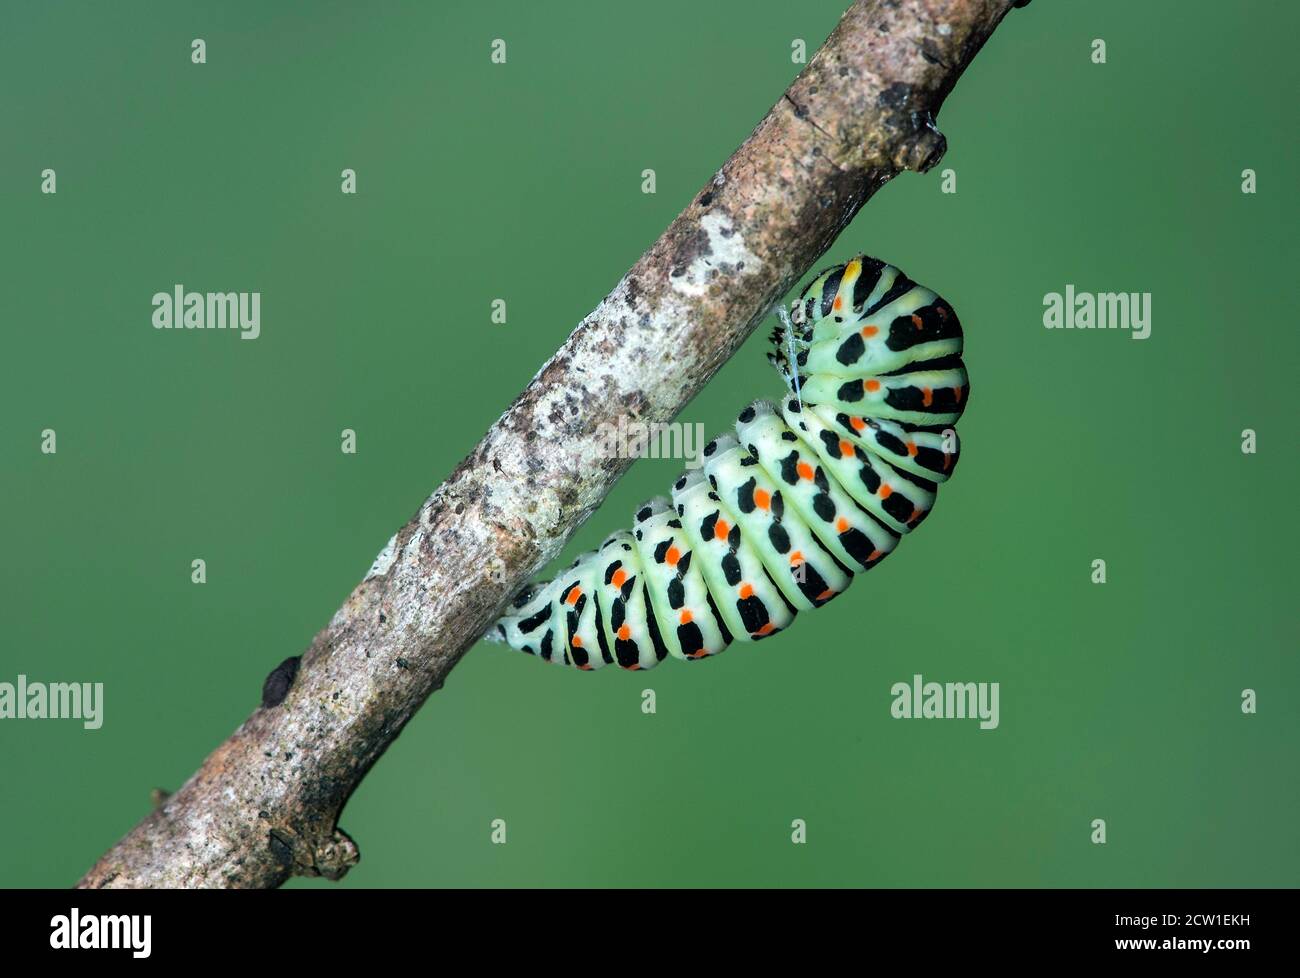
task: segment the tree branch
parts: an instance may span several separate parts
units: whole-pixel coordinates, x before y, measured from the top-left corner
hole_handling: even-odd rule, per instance
[[[216,749],[182,788],[166,798],[84,876],[80,887],[271,887],[296,874],[340,878],[359,858],[355,844],[336,827],[339,812],[361,779],[509,598],[559,551],[569,536],[594,510],[630,461],[605,457],[599,428],[625,415],[647,422],[668,421],[702,388],[785,292],[802,277],[875,191],[902,170],[926,170],[940,160],[946,143],[932,122],[947,93],[1008,10],[1013,0],[857,0],[809,64],[740,148],[561,347],[471,453],[391,540],[367,575],[298,662],[289,659],[268,676],[262,706]]]

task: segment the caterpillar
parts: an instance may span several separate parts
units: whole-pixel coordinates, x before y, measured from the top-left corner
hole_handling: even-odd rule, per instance
[[[669,656],[690,662],[718,654],[734,641],[765,640],[789,627],[798,612],[822,606],[847,589],[855,574],[875,567],[930,513],[940,483],[949,479],[960,454],[954,426],[970,398],[960,323],[950,304],[887,263],[862,255],[820,273],[781,316],[768,357],[788,388],[780,404],[758,400],[741,411],[734,429],[704,445],[702,468],[689,469],[673,484],[670,499],[658,495],[637,509],[632,530],[617,531],[548,582],[531,585],[515,598],[488,636],[543,659],[589,671],[614,663],[628,670],[650,669]]]

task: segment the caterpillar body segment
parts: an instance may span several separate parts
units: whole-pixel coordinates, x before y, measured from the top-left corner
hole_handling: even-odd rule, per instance
[[[741,411],[734,430],[705,445],[702,470],[688,470],[673,484],[671,498],[655,497],[637,510],[632,529],[615,533],[549,582],[525,589],[488,636],[547,660],[590,671],[612,663],[630,670],[650,669],[669,656],[691,662],[716,655],[734,641],[759,641],[790,627],[798,612],[819,607],[845,591],[856,575],[877,566],[931,512],[940,485],[950,477],[961,452],[954,427],[970,396],[960,321],[946,301],[886,263],[860,256],[817,275],[773,333],[770,359],[790,391],[778,404],[759,399]]]
[[[845,413],[918,425],[951,425],[959,418],[968,384],[964,368],[928,370],[845,380],[827,375],[814,375],[803,382],[801,396],[803,400]]]
[[[757,458],[734,437],[727,434],[705,447],[705,471],[723,506],[755,549],[772,579],[776,582],[789,604],[799,610],[810,610],[825,603],[848,587],[852,577],[816,539],[807,524],[787,505],[785,493],[771,478]],[[738,434],[743,431],[744,419],[754,411],[752,407],[746,409],[737,425]],[[720,446],[718,451],[710,453],[711,446]]]
[[[759,401],[741,414],[738,433],[773,481],[781,485],[784,496],[811,530],[818,542],[840,566],[855,572],[867,570],[895,548],[898,537],[861,506],[825,468],[819,455],[812,451],[788,417],[783,418],[771,402]],[[792,415],[798,413],[797,402],[790,405]]]
[[[809,412],[826,428],[884,460],[897,469],[939,483],[946,481],[960,454],[960,446],[955,428],[940,426],[910,426],[906,428],[895,422],[847,414],[818,406]]]
[[[605,662],[615,662],[625,669],[651,669],[668,654],[655,617],[651,612],[642,561],[633,536],[627,531],[619,531],[609,538],[599,550],[580,559],[577,564],[579,571],[586,570],[595,583],[593,592],[606,630],[608,647],[613,653],[604,657]],[[571,654],[561,661],[567,664],[572,658]],[[588,655],[589,665],[596,666]]]
[[[906,533],[920,523],[932,508],[937,491],[936,484],[893,466],[890,462],[866,448],[864,440],[853,436],[839,427],[826,424],[824,416],[816,407],[799,413],[795,426],[807,439],[828,472],[855,501],[883,524],[898,534]]]
[[[721,652],[732,640],[732,635],[713,601],[698,561],[694,560],[694,546],[685,531],[682,520],[666,498],[656,497],[641,507],[637,514],[633,534],[641,560],[652,610],[658,620],[659,632],[671,656],[681,659],[694,659]]]
[[[796,613],[785,598],[739,524],[723,506],[719,496],[700,470],[688,470],[674,483],[672,497],[686,533],[699,557],[699,565],[719,613],[733,638],[743,641],[757,641],[774,635],[790,625]]]

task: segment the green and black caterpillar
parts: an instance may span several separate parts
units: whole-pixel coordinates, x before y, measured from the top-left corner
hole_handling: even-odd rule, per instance
[[[546,660],[588,670],[614,663],[631,670],[652,668],[669,655],[689,661],[715,655],[733,642],[766,639],[789,626],[798,611],[822,606],[849,586],[855,573],[875,567],[933,508],[937,489],[955,467],[959,452],[954,428],[969,396],[960,323],[951,305],[892,266],[864,255],[817,275],[771,335],[776,350],[768,355],[789,388],[782,405],[758,400],[740,414],[734,430],[706,444],[702,469],[688,470],[673,485],[671,500],[657,496],[638,509],[633,528],[615,533],[552,580],[526,588],[495,627],[495,638]]]

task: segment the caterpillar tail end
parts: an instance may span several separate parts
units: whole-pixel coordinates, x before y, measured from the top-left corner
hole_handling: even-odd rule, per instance
[[[479,638],[482,640],[498,644],[513,645],[510,633],[511,626],[517,623],[546,588],[549,582],[543,581],[533,581],[520,590],[510,601],[502,613]]]

